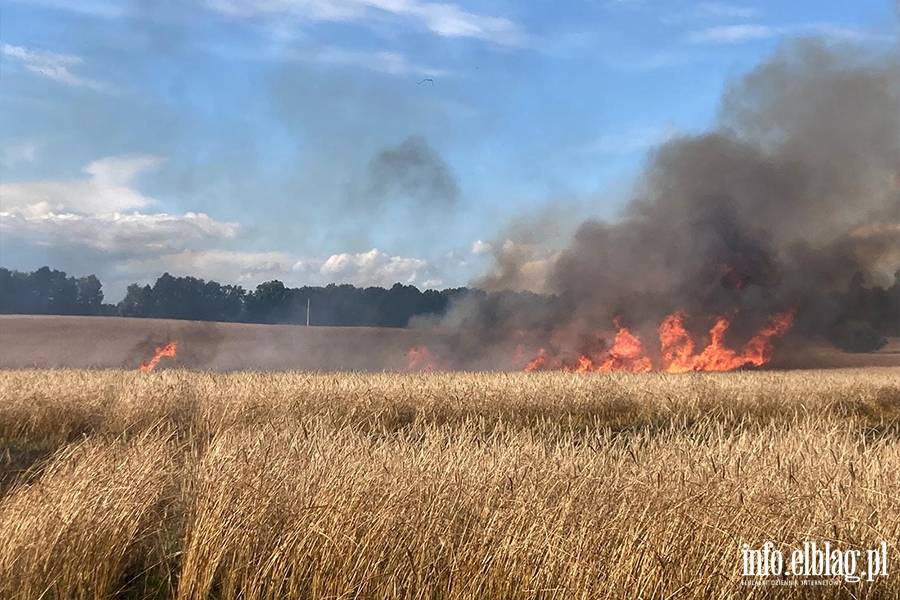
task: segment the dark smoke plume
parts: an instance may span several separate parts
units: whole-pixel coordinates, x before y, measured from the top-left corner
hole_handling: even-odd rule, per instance
[[[454,173],[439,152],[424,137],[412,135],[398,143],[380,147],[364,162],[352,167],[338,167],[333,179],[342,183],[343,192],[330,200],[322,198],[323,209],[331,216],[330,233],[340,238],[345,246],[361,250],[389,242],[394,252],[412,252],[414,247],[444,234],[453,224],[463,203]],[[404,227],[406,234],[400,239],[385,240],[383,236],[387,223]]]
[[[393,198],[399,198],[410,202],[415,206],[426,206],[440,208],[453,206],[457,202],[459,195],[458,186],[446,163],[428,144],[422,137],[411,136],[395,147],[384,149],[373,158],[369,165],[367,197],[371,199],[375,205],[379,205]]]
[[[620,219],[613,222],[590,220],[581,225],[565,249],[553,258],[545,288],[563,298],[568,311],[555,326],[606,328],[619,314],[634,326],[656,327],[663,316],[679,309],[691,315],[735,315],[735,329],[757,327],[769,314],[786,309],[797,310],[797,333],[825,333],[842,311],[833,296],[846,290],[856,275],[868,286],[890,287],[900,264],[900,54],[895,46],[888,52],[829,46],[806,38],[788,44],[730,88],[724,96],[717,126],[707,133],[673,139],[652,153],[634,199],[627,205]],[[520,288],[530,274],[501,260],[492,282],[501,282],[510,289]],[[514,252],[503,258],[516,260]]]

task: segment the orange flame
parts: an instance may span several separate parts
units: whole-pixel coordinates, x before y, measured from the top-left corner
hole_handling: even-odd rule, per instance
[[[527,371],[533,371],[542,369],[546,364],[548,360],[548,354],[545,348],[541,348],[538,352],[537,356],[527,364],[524,370]]]
[[[428,347],[423,345],[410,348],[407,354],[407,371],[412,372],[418,371],[429,372],[438,371],[437,366],[430,354]]]
[[[736,369],[747,365],[760,366],[770,361],[773,353],[773,340],[785,335],[793,325],[794,311],[788,311],[769,318],[762,330],[746,343],[740,352],[727,348],[724,344],[724,337],[730,325],[730,321],[723,317],[717,318],[715,325],[709,330],[710,342],[699,354],[694,354],[695,344],[683,326],[683,315],[679,313],[668,316],[660,327],[659,331],[664,370],[671,372],[702,371],[726,371]]]
[[[652,363],[645,350],[639,338],[634,335],[626,328],[620,327],[615,337],[614,344],[609,353],[609,357],[600,367],[599,371],[614,371],[621,370],[633,372],[648,372],[652,370]]]
[[[675,313],[667,317],[660,326],[659,331],[662,353],[662,358],[668,372],[683,372],[692,370],[695,345],[693,340],[683,325],[683,313]]]
[[[540,349],[536,357],[526,365],[525,371],[560,369],[569,372],[609,372],[613,371],[648,372],[653,370],[652,362],[646,352],[641,340],[626,328],[621,326],[616,322],[618,329],[611,348],[591,353],[582,353],[574,363],[570,363],[559,357],[553,355],[545,348]]]
[[[151,371],[155,368],[162,358],[167,357],[175,358],[177,354],[178,343],[174,341],[169,343],[165,346],[156,348],[155,354],[153,358],[142,362],[139,369],[143,372]]]
[[[666,317],[659,328],[661,370],[674,373],[693,371],[728,371],[750,365],[760,366],[770,361],[774,350],[774,340],[783,336],[792,328],[794,320],[794,310],[769,317],[765,326],[738,351],[726,347],[724,339],[731,322],[724,317],[718,317],[715,324],[709,331],[710,342],[698,353],[697,344],[683,324],[684,313],[676,312]],[[527,364],[525,371],[546,370],[563,370],[567,372],[603,372],[620,371],[640,373],[654,371],[654,365],[639,338],[617,322],[618,329],[611,348],[597,353],[582,353],[574,362],[570,362],[560,355],[541,348],[534,359]]]

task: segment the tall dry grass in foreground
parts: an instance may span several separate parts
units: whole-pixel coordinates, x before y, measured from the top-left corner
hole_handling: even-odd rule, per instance
[[[153,373],[64,371],[0,372],[0,598],[423,598],[563,598],[900,597],[900,425],[900,370],[861,371],[687,375],[441,374],[426,375]],[[890,575],[877,581],[818,588],[740,587],[741,542],[757,546],[768,540],[793,548],[808,539],[861,549],[889,542]]]

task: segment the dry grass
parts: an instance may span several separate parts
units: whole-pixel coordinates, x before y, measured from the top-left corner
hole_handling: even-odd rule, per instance
[[[900,370],[690,375],[440,374],[436,375],[255,373],[0,371],[0,598],[422,598],[563,598],[900,597],[900,575],[831,587],[740,587],[740,543],[800,546],[806,539],[865,549],[887,540],[894,572],[900,535]]]

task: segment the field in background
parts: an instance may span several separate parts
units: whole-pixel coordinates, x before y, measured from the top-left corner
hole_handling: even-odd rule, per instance
[[[900,597],[897,556],[900,533],[900,369],[669,375],[467,374],[219,374],[172,370],[146,374],[129,371],[0,371],[0,598],[485,598],[643,598]],[[740,587],[741,542],[757,547],[769,540],[794,548],[806,540],[830,541],[843,548],[869,548],[888,541],[892,576],[836,587]]]
[[[110,368],[137,369],[143,360],[153,356],[154,348],[174,340],[179,341],[179,358],[176,364],[194,368],[221,370],[254,369],[284,370],[288,369],[375,370],[404,368],[407,363],[406,353],[410,347],[436,340],[432,334],[403,329],[354,327],[350,328],[196,322],[172,320],[104,317],[22,316],[0,316],[0,368]],[[163,366],[174,364],[168,361]]]
[[[515,348],[484,349],[476,344],[477,333],[403,329],[214,323],[107,317],[23,316],[0,316],[0,369],[43,368],[110,368],[137,369],[142,360],[151,358],[155,348],[174,340],[179,342],[179,361],[162,364],[223,371],[250,369],[283,370],[404,370],[408,364],[407,351],[414,346],[428,346],[440,364],[442,354],[473,360],[474,369],[510,369]],[[879,366],[900,366],[900,339],[894,339],[881,352],[870,354],[850,354],[841,352],[825,343],[788,339],[777,352],[771,366],[777,368],[835,368]],[[536,340],[538,348],[547,340]],[[532,357],[527,356],[519,369]]]

